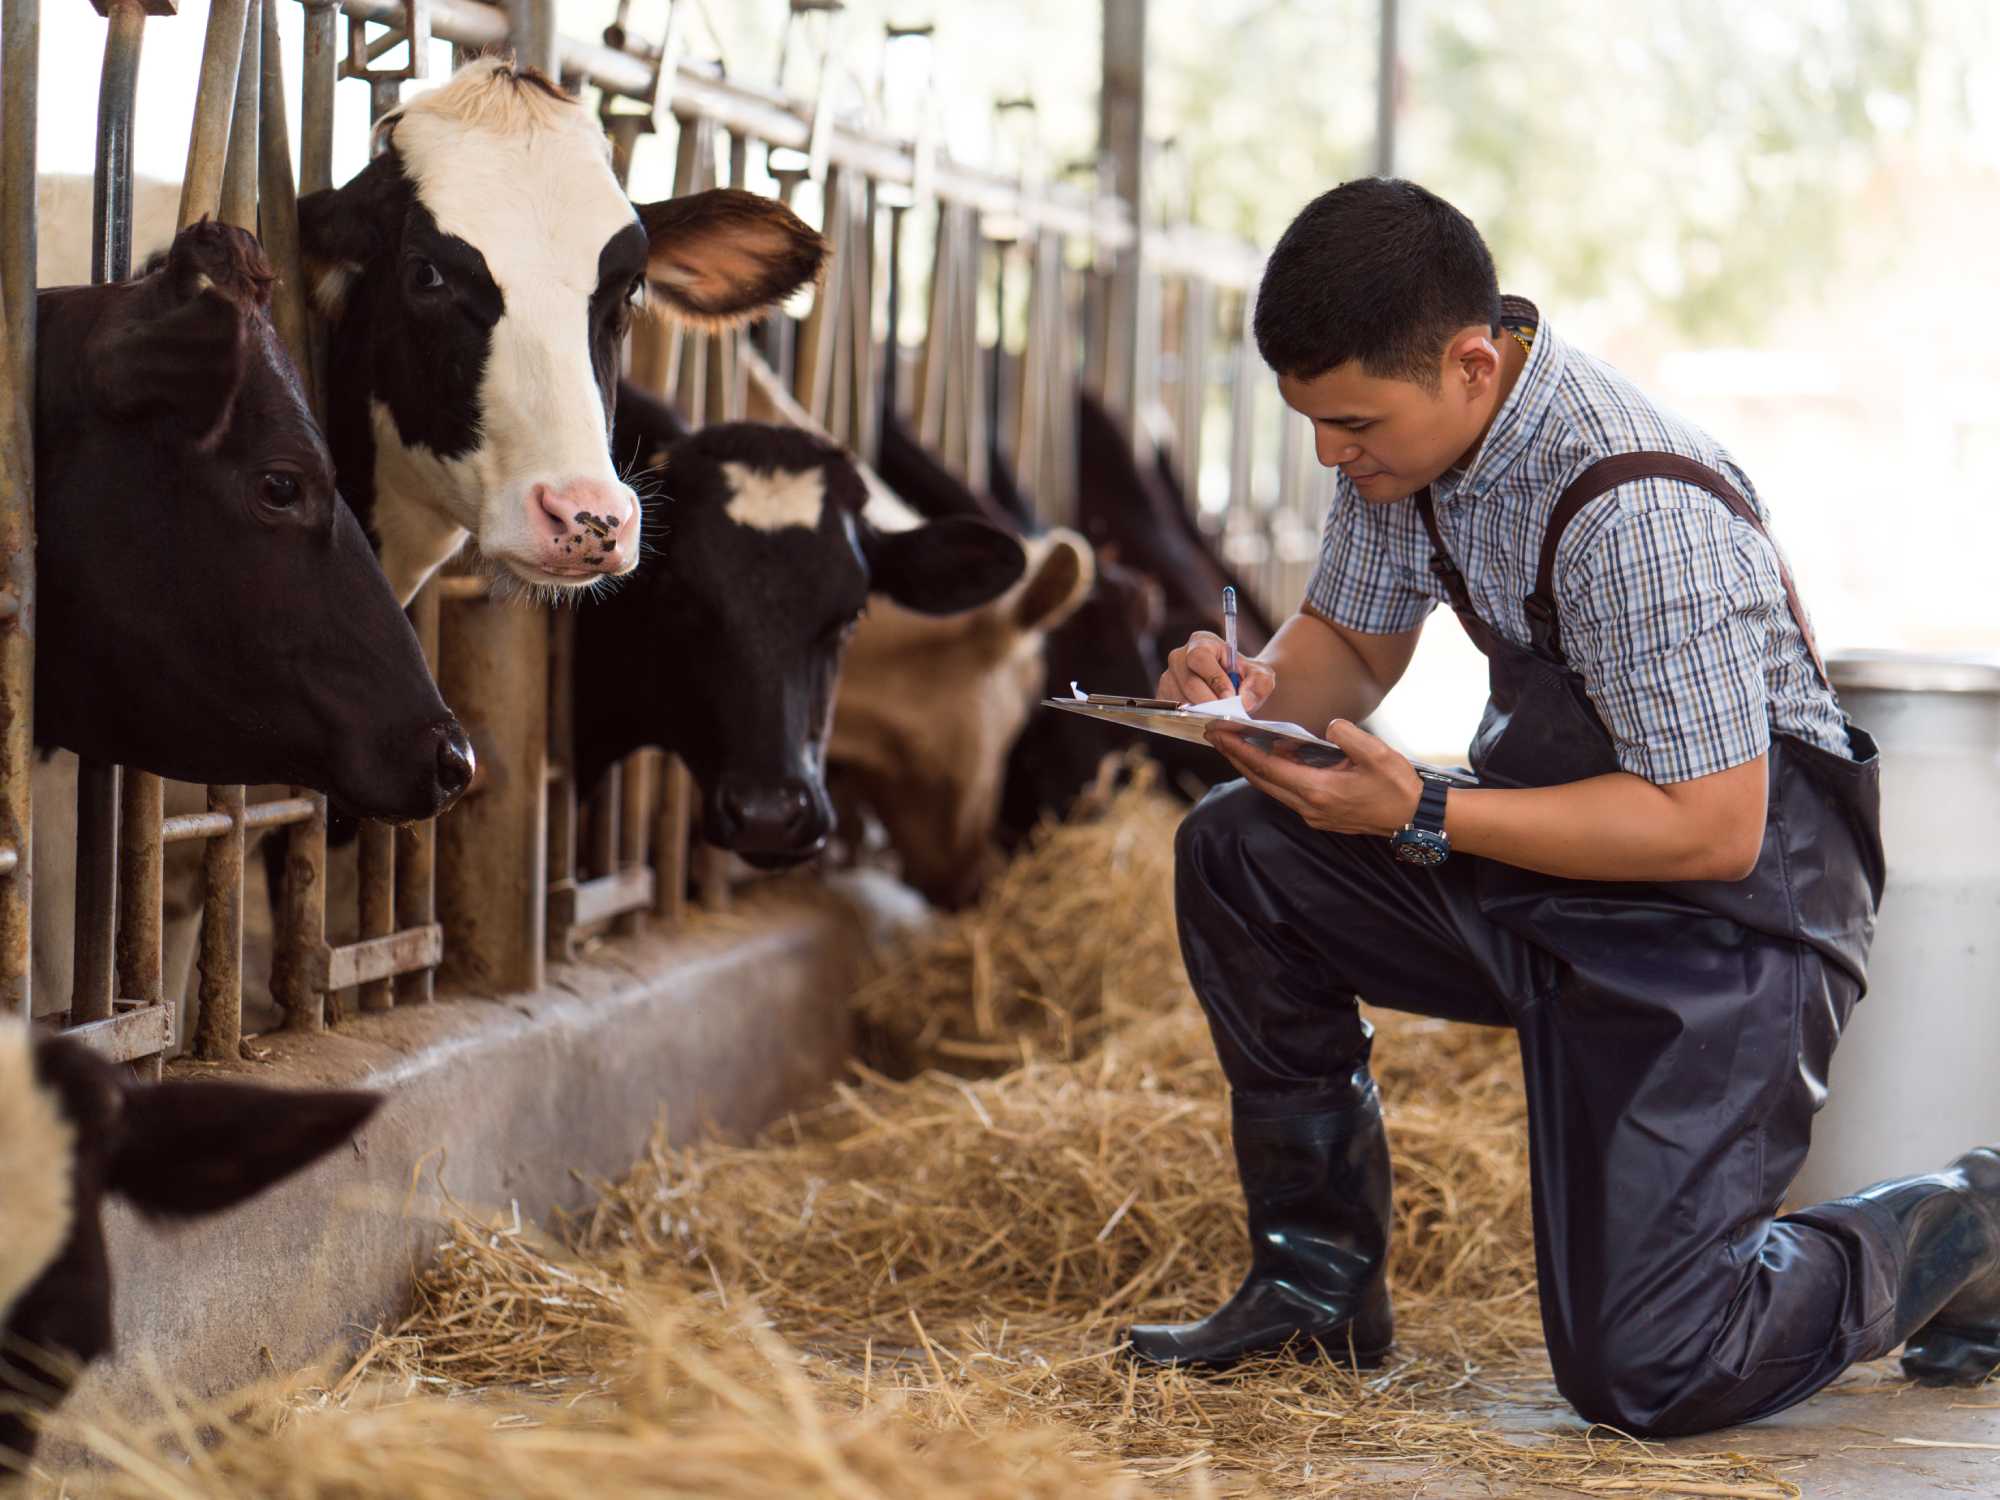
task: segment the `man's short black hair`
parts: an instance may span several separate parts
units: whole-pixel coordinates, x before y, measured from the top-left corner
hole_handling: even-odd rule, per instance
[[[1480,323],[1499,333],[1499,292],[1493,258],[1475,226],[1464,214],[1414,182],[1367,177],[1344,183],[1313,200],[1290,224],[1266,263],[1252,324],[1259,352],[1274,372],[1307,381],[1353,360],[1370,376],[1410,380],[1435,389],[1440,357],[1453,333]]]

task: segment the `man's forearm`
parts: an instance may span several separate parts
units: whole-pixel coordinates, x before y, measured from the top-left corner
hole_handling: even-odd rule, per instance
[[[1318,732],[1336,717],[1359,722],[1374,712],[1393,683],[1380,683],[1364,657],[1327,622],[1302,611],[1286,621],[1260,655],[1276,672],[1277,689],[1255,712],[1260,718],[1294,722]]]
[[[1722,775],[1736,778],[1736,796],[1691,798],[1622,772],[1550,788],[1452,790],[1447,799],[1446,830],[1454,849],[1562,878],[1611,881],[1732,880],[1747,876],[1761,845],[1764,816],[1762,759],[1750,766]]]

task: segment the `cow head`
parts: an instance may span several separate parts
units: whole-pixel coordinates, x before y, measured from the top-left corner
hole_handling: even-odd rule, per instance
[[[1005,763],[1043,684],[1043,635],[1066,619],[1090,590],[1094,562],[1087,542],[1060,528],[1023,544],[1030,558],[1027,576],[1015,589],[982,609],[944,619],[929,619],[892,607],[872,611],[853,637],[837,700],[829,755],[843,779],[879,816],[903,862],[905,878],[935,904],[953,910],[975,899],[989,868]]]
[[[633,311],[651,291],[674,313],[710,326],[735,322],[776,304],[820,273],[826,243],[778,202],[729,188],[635,208],[612,174],[604,132],[594,114],[536,72],[490,58],[469,63],[448,83],[385,117],[377,128],[380,154],[351,182],[300,201],[301,232],[320,307],[335,323],[331,431],[344,482],[371,525],[393,584],[405,599],[470,536],[503,578],[552,592],[629,571],[640,557],[640,508],[608,457],[607,431],[621,343]]]
[[[765,868],[795,863],[820,850],[832,827],[832,811],[824,780],[825,747],[843,649],[874,593],[903,610],[933,615],[975,609],[1015,585],[1025,564],[1021,544],[994,528],[963,518],[885,534],[863,518],[867,492],[856,466],[837,446],[795,428],[738,422],[704,429],[667,450],[661,480],[667,499],[659,515],[670,541],[644,558],[636,575],[579,614],[575,661],[576,736],[579,784],[588,788],[613,760],[645,744],[665,745],[683,758],[703,791],[703,837]]]
[[[270,272],[252,236],[207,222],[184,230],[150,273],[130,282],[41,292],[37,400],[37,741],[192,782],[288,782],[321,788],[361,814],[398,819],[429,817],[462,791],[471,777],[470,745],[438,695],[415,638],[355,517],[336,491],[330,454],[267,313]]]
[[[367,1092],[289,1091],[223,1082],[132,1083],[129,1074],[72,1039],[32,1040],[28,1026],[0,1020],[0,1257],[0,1492],[11,1473],[24,1469],[37,1441],[36,1417],[59,1403],[83,1368],[111,1346],[111,1278],[100,1214],[105,1197],[115,1194],[149,1217],[186,1220],[226,1210],[299,1170],[355,1135],[381,1099]]]

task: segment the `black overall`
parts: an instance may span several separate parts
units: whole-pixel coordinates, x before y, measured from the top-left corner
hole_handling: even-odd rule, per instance
[[[1836,1041],[1865,984],[1865,961],[1883,880],[1876,753],[1867,734],[1849,725],[1852,760],[1774,733],[1765,842],[1754,872],[1742,882],[1629,884],[1561,880],[1463,854],[1428,872],[1394,862],[1385,839],[1326,835],[1240,781],[1211,795],[1182,826],[1176,887],[1184,955],[1238,1098],[1326,1089],[1367,1056],[1369,1032],[1354,1001],[1517,1030],[1529,1109],[1534,1232],[1545,1333],[1558,1388],[1586,1418],[1649,1434],[1697,1431],[1764,1416],[1811,1395],[1853,1362],[1888,1352],[1904,1237],[1891,1218],[1854,1199],[1773,1218],[1802,1161]],[[1519,647],[1479,619],[1438,535],[1428,491],[1418,497],[1444,591],[1490,664],[1491,698],[1470,756],[1484,785],[1555,786],[1619,770],[1612,739],[1562,652],[1551,583],[1557,541],[1580,507],[1617,484],[1656,474],[1701,484],[1756,525],[1756,512],[1716,473],[1677,455],[1627,454],[1592,466],[1557,502],[1528,609],[1535,645]],[[1807,626],[1787,577],[1786,588],[1802,634]]]

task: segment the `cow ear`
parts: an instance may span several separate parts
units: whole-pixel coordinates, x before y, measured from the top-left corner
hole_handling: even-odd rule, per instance
[[[883,532],[862,522],[863,551],[870,567],[870,589],[911,610],[934,615],[959,613],[987,604],[1015,585],[1025,571],[1026,555],[1021,543],[1009,534],[978,520],[956,516],[901,531]]]
[[[350,1139],[379,1106],[382,1096],[373,1092],[299,1091],[223,1082],[171,1083],[132,1086],[127,1093],[117,1141],[109,1162],[107,1186],[149,1217],[190,1218],[212,1214],[239,1204],[293,1174]]]
[[[678,317],[709,326],[732,325],[777,305],[821,276],[829,253],[828,242],[777,200],[736,188],[719,188],[638,207],[649,242],[648,282],[654,291]]]
[[[1023,631],[1048,631],[1059,625],[1079,608],[1095,583],[1094,555],[1089,543],[1080,535],[1065,528],[1055,528],[1039,539],[1040,553],[1032,565],[1030,576],[1014,603],[1014,622]]]
[[[306,281],[317,309],[327,317],[338,318],[343,310],[346,292],[360,268],[384,250],[405,183],[392,150],[381,154],[345,185],[308,194],[298,200],[300,242]]]
[[[168,278],[174,296],[163,312],[143,303],[129,316],[108,320],[91,335],[84,351],[92,394],[107,412],[122,419],[157,413],[169,414],[198,448],[208,450],[221,440],[248,364],[247,312],[200,275],[170,262],[161,274]]]

